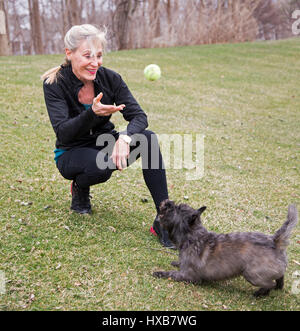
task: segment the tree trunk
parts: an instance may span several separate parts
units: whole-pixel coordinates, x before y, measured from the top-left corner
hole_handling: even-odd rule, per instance
[[[4,0],[0,0],[0,56],[6,56],[10,55],[10,50],[8,36],[6,26],[6,15],[4,7]]]
[[[80,23],[81,18],[80,11],[78,3],[78,0],[66,0],[66,6],[65,10],[67,11],[68,15],[68,29],[69,29],[74,25],[79,25]]]
[[[28,0],[29,11],[30,15],[31,35],[33,48],[35,54],[42,54],[44,53],[44,49],[42,40],[41,29],[40,18],[39,1],[37,0]]]
[[[33,10],[34,20],[34,24],[35,32],[34,30],[35,46],[35,50],[36,54],[43,54],[44,52],[42,38],[41,29],[40,18],[39,1],[37,0],[35,1],[33,1]]]
[[[152,34],[155,39],[161,35],[160,18],[159,12],[160,6],[160,0],[152,0],[149,5],[150,14],[149,12],[150,20],[150,22],[152,30]]]
[[[61,6],[62,28],[62,36],[64,37],[67,31],[67,24],[68,26],[67,20],[68,22],[67,17],[67,13],[65,4],[65,0],[61,0]]]
[[[113,29],[116,36],[117,44],[117,49],[121,50],[122,49],[128,49],[131,45],[128,44],[131,22],[135,11],[136,11],[138,4],[138,0],[115,0],[114,2],[116,9],[113,15]]]

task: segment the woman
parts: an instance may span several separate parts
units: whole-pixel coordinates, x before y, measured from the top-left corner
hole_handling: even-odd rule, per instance
[[[80,214],[86,214],[91,212],[91,207],[89,194],[90,186],[105,182],[111,177],[113,171],[117,170],[121,171],[130,164],[128,160],[131,152],[135,149],[132,139],[138,134],[143,135],[147,143],[146,156],[142,154],[144,180],[151,194],[158,212],[161,201],[168,198],[166,176],[157,140],[154,133],[145,129],[148,125],[146,115],[133,96],[119,74],[102,66],[103,54],[106,43],[105,32],[89,24],[74,26],[67,32],[64,40],[66,59],[64,64],[49,70],[42,76],[45,101],[50,120],[57,137],[55,153],[55,159],[58,169],[63,177],[72,181],[71,188],[72,197],[71,210]],[[159,237],[160,242],[166,247],[174,248],[168,237],[167,232],[160,227],[157,216],[150,231]],[[122,114],[125,120],[129,122],[126,131],[118,133],[110,120],[112,115],[119,110]],[[95,142],[105,136],[112,136],[114,143],[110,156],[100,151],[104,148]],[[151,169],[151,151],[158,150],[158,165],[157,169]],[[99,167],[98,161],[101,157],[107,161],[109,156],[114,166]]]

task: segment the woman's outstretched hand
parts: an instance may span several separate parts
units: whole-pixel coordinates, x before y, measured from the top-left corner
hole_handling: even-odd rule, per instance
[[[93,102],[92,109],[97,116],[109,116],[116,112],[124,109],[125,107],[125,105],[123,104],[118,106],[110,105],[105,105],[101,103],[101,100],[103,96],[103,95],[102,91],[99,95],[94,98]]]

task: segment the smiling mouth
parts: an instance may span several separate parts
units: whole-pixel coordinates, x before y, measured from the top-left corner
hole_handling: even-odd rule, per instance
[[[89,70],[87,69],[88,72],[92,75],[94,75],[96,72],[96,70]]]

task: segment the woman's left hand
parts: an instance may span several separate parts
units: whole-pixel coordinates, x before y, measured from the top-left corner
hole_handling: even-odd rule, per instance
[[[123,169],[127,167],[127,161],[130,151],[129,144],[127,143],[122,139],[118,139],[116,143],[115,144],[111,157],[118,170],[122,171]]]

